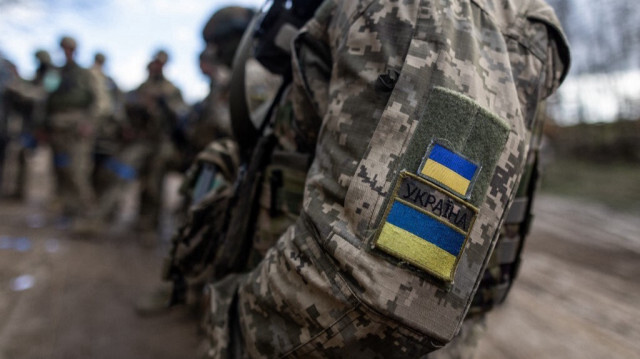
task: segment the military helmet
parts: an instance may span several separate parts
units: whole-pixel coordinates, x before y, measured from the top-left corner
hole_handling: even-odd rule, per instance
[[[153,57],[153,61],[156,61],[163,65],[167,63],[169,59],[169,57],[168,53],[164,50],[161,49],[157,51]]]
[[[202,34],[208,48],[215,48],[216,56],[220,61],[230,67],[233,60],[233,57],[245,30],[248,26],[255,12],[248,8],[232,6],[223,8],[214,13],[203,28]]]
[[[199,56],[199,60],[207,63],[211,63],[214,64],[218,60],[216,51],[212,48],[210,47],[206,47],[201,53]]]
[[[60,42],[60,46],[63,48],[67,48],[73,50],[75,50],[77,46],[77,43],[75,39],[69,36],[65,36],[61,38]]]
[[[39,49],[41,50],[37,50],[34,55],[37,60],[42,64],[51,64],[51,58],[49,53],[45,50]]]
[[[106,56],[101,52],[97,52],[94,56],[94,62],[98,64],[104,64],[106,60]]]
[[[214,13],[208,21],[205,26],[202,33],[203,37],[206,42],[218,43],[223,41],[225,38],[242,35],[250,22],[254,14],[253,10],[247,8],[235,6],[229,6],[221,9]]]

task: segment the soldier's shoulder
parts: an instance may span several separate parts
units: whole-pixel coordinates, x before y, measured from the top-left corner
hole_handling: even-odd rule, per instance
[[[166,78],[165,77],[161,85],[167,89],[174,91],[179,91],[179,89],[174,83],[174,82]]]
[[[171,81],[165,78],[161,84],[161,90],[164,95],[177,97],[181,96],[181,90]]]

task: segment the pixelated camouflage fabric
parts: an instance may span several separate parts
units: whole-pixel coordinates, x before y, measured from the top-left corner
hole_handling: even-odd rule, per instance
[[[308,173],[301,216],[253,271],[239,282],[236,307],[228,313],[217,312],[211,332],[211,357],[227,356],[229,332],[224,330],[225,314],[238,318],[247,357],[333,357],[347,354],[351,357],[408,357],[432,351],[453,337],[461,324],[519,180],[528,149],[533,114],[538,102],[557,88],[568,63],[562,52],[566,47],[556,20],[542,1],[416,1],[392,2],[371,0],[326,2],[303,31],[307,41],[314,39],[331,50],[331,71],[329,81],[313,87],[326,96],[326,101],[316,101],[308,78],[294,82],[304,101],[296,105],[297,122],[305,123],[305,115],[325,109],[316,134],[315,159]],[[461,93],[509,124],[510,131],[495,168],[450,291],[437,286],[424,274],[400,267],[369,249],[408,145],[412,139],[434,85]],[[392,69],[399,75],[387,92],[375,84]],[[228,303],[230,299],[213,289],[212,303]],[[307,103],[309,112],[300,112]]]

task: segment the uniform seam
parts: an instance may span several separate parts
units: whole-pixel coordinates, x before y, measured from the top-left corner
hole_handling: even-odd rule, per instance
[[[332,323],[327,327],[303,343],[300,344],[290,350],[278,358],[285,358],[291,356],[296,351],[301,349],[305,346],[310,344],[316,340],[330,329],[337,325],[340,321],[351,313],[357,310],[357,308],[363,303],[358,302]],[[313,352],[319,349],[316,347],[309,351],[304,353],[305,355]],[[338,330],[334,335],[330,336],[327,340],[342,332],[342,330]],[[354,318],[346,323],[349,324],[353,322],[358,318]]]

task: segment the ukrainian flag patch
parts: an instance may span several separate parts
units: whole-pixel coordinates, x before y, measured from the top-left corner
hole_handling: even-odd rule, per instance
[[[419,174],[424,177],[450,190],[461,197],[468,198],[472,188],[473,182],[478,172],[479,166],[460,155],[452,151],[437,143],[433,143],[430,150],[423,161],[420,167]]]
[[[457,198],[445,190],[441,189],[413,174],[403,171],[400,176],[395,188],[393,196],[387,208],[384,219],[374,242],[375,247],[387,253],[413,265],[448,283],[452,282],[459,259],[477,214],[477,209],[471,205]]]

